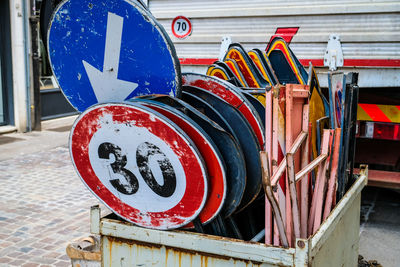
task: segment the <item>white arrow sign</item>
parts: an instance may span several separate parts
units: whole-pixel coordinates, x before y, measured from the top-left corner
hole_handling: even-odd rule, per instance
[[[137,88],[138,84],[132,82],[120,80],[118,78],[118,73],[122,33],[123,23],[123,19],[124,18],[112,13],[108,13],[107,29],[103,68],[102,72],[83,60],[82,61],[90,81],[92,87],[98,102],[117,101],[122,101]]]

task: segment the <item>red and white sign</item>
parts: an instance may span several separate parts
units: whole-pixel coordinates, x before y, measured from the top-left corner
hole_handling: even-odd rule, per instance
[[[171,26],[173,35],[178,38],[184,38],[188,36],[192,33],[192,25],[189,19],[183,16],[178,16],[174,18],[174,19]]]
[[[70,134],[70,152],[72,161],[77,172],[84,183],[102,202],[117,214],[127,220],[144,227],[158,229],[173,229],[185,225],[194,219],[204,207],[207,195],[207,177],[202,158],[192,142],[178,126],[160,114],[147,108],[134,103],[128,104],[103,104],[94,106],[86,110],[75,122]]]
[[[227,187],[226,181],[226,177],[223,160],[217,147],[208,135],[198,126],[194,125],[188,117],[176,110],[163,104],[151,102],[144,102],[140,104],[155,110],[170,119],[188,134],[195,144],[203,156],[207,169],[209,180],[209,194],[205,205],[199,216],[201,223],[206,224],[217,216],[223,206],[225,200]],[[192,224],[188,224],[186,228],[194,226]]]

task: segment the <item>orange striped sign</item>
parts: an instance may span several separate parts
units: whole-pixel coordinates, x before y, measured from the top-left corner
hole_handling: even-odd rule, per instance
[[[269,86],[273,86],[273,85],[270,80],[268,76],[267,72],[262,64],[261,60],[260,59],[257,54],[253,51],[249,51],[248,54],[255,64],[256,66],[262,74],[263,76],[269,84]]]
[[[357,116],[357,120],[362,121],[388,122],[395,123],[400,123],[400,106],[390,105],[365,104],[359,103],[358,105]]]
[[[273,50],[280,50],[283,54],[291,67],[297,78],[300,84],[306,84],[307,82],[308,81],[304,81],[296,64],[289,51],[289,49],[286,43],[283,39],[276,39],[278,40],[274,41],[268,49],[267,54],[267,56],[269,56]]]
[[[228,51],[225,56],[225,60],[227,59],[231,59],[235,60],[247,83],[250,87],[259,88],[260,88],[260,86],[256,78],[255,78],[253,73],[247,64],[246,61],[243,56],[238,49],[231,47]]]
[[[235,75],[243,85],[242,87],[249,87],[243,76],[243,75],[239,69],[239,68],[235,60],[231,59],[227,59],[223,62],[225,62]]]
[[[229,80],[229,78],[225,72],[221,69],[216,67],[210,66],[207,71],[206,75],[210,76],[214,76],[224,80]]]

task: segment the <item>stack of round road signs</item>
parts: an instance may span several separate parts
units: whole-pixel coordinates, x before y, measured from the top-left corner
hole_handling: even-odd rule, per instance
[[[48,49],[53,71],[65,96],[76,109],[82,112],[73,125],[70,136],[70,153],[73,164],[79,176],[90,191],[119,216],[140,226],[157,229],[194,228],[198,231],[240,238],[252,235],[261,229],[253,229],[251,234],[244,233],[241,223],[257,220],[254,210],[257,203],[263,203],[261,191],[261,165],[258,152],[265,146],[264,125],[264,107],[252,95],[246,95],[238,88],[223,80],[205,75],[189,73],[181,74],[178,60],[173,46],[164,30],[142,5],[133,1],[109,0],[92,1],[82,0],[64,0],[54,11],[48,30]],[[240,220],[236,217],[245,213]]]
[[[258,155],[264,140],[262,133],[259,140],[255,132],[262,126],[261,119],[256,110],[239,89],[220,79],[199,74],[188,74],[183,74],[183,100],[165,95],[151,95],[134,99],[129,102],[96,104],[87,109],[78,117],[71,131],[70,142],[71,159],[81,179],[98,198],[118,215],[140,226],[159,229],[171,229],[180,227],[191,228],[195,226],[189,222],[197,219],[202,226],[219,219],[223,228],[228,228],[223,221],[227,218],[234,220],[234,214],[251,207],[261,190],[261,169]],[[187,85],[201,81],[214,83],[203,88]],[[228,229],[220,235],[231,236]],[[216,87],[221,89],[219,97]]]

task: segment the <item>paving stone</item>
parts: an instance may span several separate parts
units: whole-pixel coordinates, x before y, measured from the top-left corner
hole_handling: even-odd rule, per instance
[[[61,256],[62,256],[62,254],[55,252],[51,252],[49,253],[48,253],[44,255],[43,256],[43,257],[48,258],[57,258]]]
[[[45,238],[39,241],[42,243],[47,244],[49,244],[53,243],[57,240],[50,238]]]
[[[63,260],[67,260],[67,261],[71,259],[66,255],[63,255],[61,256],[57,259]]]
[[[51,251],[58,246],[50,245],[48,246],[43,247],[43,249],[47,251]]]
[[[22,267],[37,267],[40,265],[36,263],[31,263],[33,262],[29,263],[26,263],[21,266]]]
[[[25,255],[21,252],[12,252],[6,255],[9,257],[12,258],[17,258],[22,255]]]
[[[16,243],[21,241],[24,239],[17,237],[13,236],[8,238],[5,240],[13,243]]]
[[[42,248],[46,246],[48,244],[40,242],[35,242],[37,243],[32,244],[32,247],[37,248]]]
[[[14,260],[10,262],[7,264],[14,266],[21,266],[27,261],[23,260]]]
[[[7,257],[3,257],[1,258],[0,259],[0,263],[8,263],[12,261],[12,259]]]
[[[13,246],[9,246],[5,248],[0,250],[0,259],[4,256],[5,256],[10,253],[14,251],[16,251],[17,248]]]
[[[34,246],[30,244],[32,244],[38,240],[34,238],[28,238],[20,242],[18,242],[18,246],[20,247],[25,246]]]
[[[36,249],[32,250],[29,254],[30,255],[36,256],[40,256],[46,253],[47,253],[47,251],[40,249]]]
[[[69,261],[60,261],[56,263],[55,262],[54,266],[61,267],[67,267],[71,266],[71,262]]]
[[[34,249],[35,248],[29,247],[23,247],[19,249],[20,251],[26,253]]]
[[[55,259],[43,257],[32,257],[30,260],[33,262],[43,264],[54,264],[57,260]]]
[[[0,248],[6,248],[12,245],[13,245],[13,243],[8,241],[4,241],[0,242]],[[0,251],[1,253],[1,249]]]

